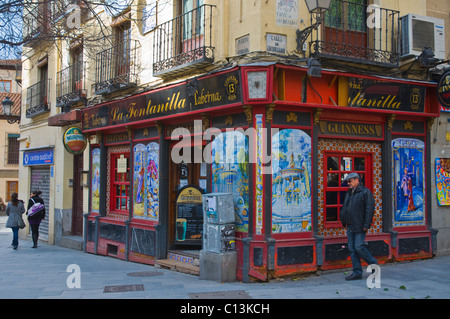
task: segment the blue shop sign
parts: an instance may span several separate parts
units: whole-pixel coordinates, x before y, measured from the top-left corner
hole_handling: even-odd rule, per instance
[[[53,149],[43,149],[41,150],[25,151],[23,155],[23,165],[25,166],[40,165],[52,165],[53,163]]]

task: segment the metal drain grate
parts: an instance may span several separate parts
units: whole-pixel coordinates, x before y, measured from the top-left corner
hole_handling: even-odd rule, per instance
[[[105,286],[104,289],[103,293],[116,293],[127,292],[140,291],[144,291],[144,285],[142,284],[136,284],[134,285],[125,285]]]
[[[246,291],[240,290],[236,290],[238,291],[228,291],[216,292],[194,293],[190,293],[188,294],[191,299],[251,299],[251,298]]]
[[[128,273],[127,276],[136,277],[152,277],[164,275],[163,274],[162,272],[150,271],[144,271],[142,272],[138,272]]]

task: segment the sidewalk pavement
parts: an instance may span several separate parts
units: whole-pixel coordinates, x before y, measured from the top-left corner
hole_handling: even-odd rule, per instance
[[[300,278],[277,279],[267,283],[256,282],[252,283],[220,283],[199,279],[199,277],[141,264],[123,261],[115,258],[94,255],[40,242],[38,249],[32,249],[31,241],[21,239],[17,250],[11,249],[12,231],[3,227],[6,220],[0,219],[0,299],[165,299],[323,299],[450,299],[450,278],[449,273],[450,255],[426,260],[381,265],[381,287],[368,289],[367,272],[361,280],[347,282],[343,279],[349,270],[332,271]]]

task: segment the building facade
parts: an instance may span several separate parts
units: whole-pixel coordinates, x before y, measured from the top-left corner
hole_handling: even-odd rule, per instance
[[[439,182],[442,182],[442,175],[438,173],[439,170],[437,164],[439,160],[449,158],[448,147],[449,140],[446,133],[449,131],[448,125],[449,117],[449,111],[448,107],[441,107],[440,119],[434,122],[432,129],[432,146],[431,167],[433,172],[432,177],[432,186],[437,185],[431,188],[432,196],[432,208],[433,216],[432,227],[438,230],[437,245],[437,255],[449,254],[450,248],[450,224],[448,218],[448,207],[444,200],[440,199],[438,195],[444,192],[438,190]],[[427,15],[433,17],[439,18],[444,20],[447,27],[450,23],[450,4],[437,1],[427,1]],[[445,41],[447,58],[449,58],[450,42],[447,32]],[[442,66],[442,73],[448,68],[448,64]]]
[[[0,121],[2,124],[0,127],[0,133],[1,139],[0,144],[3,151],[0,157],[0,196],[6,204],[10,200],[10,195],[14,192],[18,192],[19,149],[19,143],[17,139],[19,136],[19,125],[17,121],[19,117],[21,104],[20,83],[21,82],[20,73],[16,71],[21,69],[21,60],[0,60],[0,103],[7,98],[13,102],[12,109],[12,117],[6,116],[2,105],[0,109]]]
[[[427,16],[427,7],[412,7],[412,3],[332,0],[329,9],[323,13],[309,12],[304,1],[140,1],[113,12],[100,5],[94,11],[106,27],[106,38],[91,47],[87,43],[91,18],[81,19],[81,27],[67,43],[57,42],[43,55],[36,45],[30,52],[29,78],[48,79],[37,74],[47,65],[49,81],[51,107],[31,108],[20,137],[29,136],[30,147],[23,154],[24,189],[32,186],[34,174],[47,174],[49,182],[49,241],[56,242],[67,234],[82,234],[84,251],[153,265],[177,256],[176,252],[203,249],[203,214],[199,193],[232,193],[234,206],[238,280],[249,281],[256,278],[261,280],[300,272],[351,266],[346,245],[345,230],[339,222],[339,214],[347,186],[342,183],[348,173],[355,171],[362,175],[362,181],[374,194],[376,205],[374,223],[367,236],[369,248],[380,262],[432,257],[436,253],[438,233],[432,217],[432,128],[440,112],[432,66],[442,60],[443,48],[433,47],[436,59],[407,47],[400,51],[408,14]],[[68,144],[81,131],[90,143],[76,150]],[[35,153],[53,160],[49,163],[24,161]]]

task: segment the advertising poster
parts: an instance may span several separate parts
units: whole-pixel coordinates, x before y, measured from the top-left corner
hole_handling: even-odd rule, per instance
[[[436,171],[436,190],[438,205],[443,206],[450,206],[450,158],[436,158],[436,167],[435,165]]]

